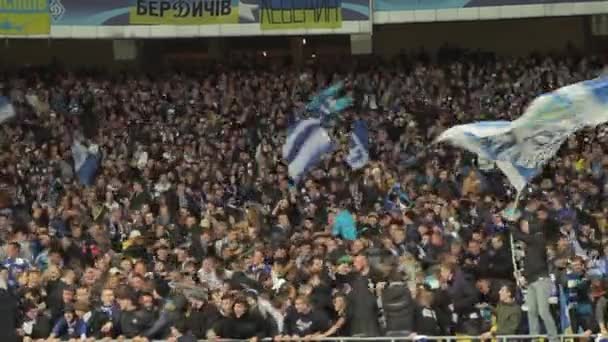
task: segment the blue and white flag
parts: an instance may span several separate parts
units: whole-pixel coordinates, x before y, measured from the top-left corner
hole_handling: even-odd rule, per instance
[[[77,177],[80,184],[87,186],[93,185],[101,161],[101,157],[97,145],[92,145],[91,147],[87,148],[78,141],[75,140],[71,148],[74,162],[74,169]]]
[[[353,104],[353,99],[348,97],[335,98],[343,87],[343,83],[340,82],[322,91],[313,97],[311,101],[306,105],[305,110],[308,112],[319,115],[321,117],[327,117],[332,114],[341,112]]]
[[[363,167],[368,163],[369,159],[369,152],[368,154],[369,146],[369,134],[367,125],[364,120],[357,120],[354,124],[353,130],[351,134],[350,146],[350,150],[348,156],[346,157],[346,161],[354,171]]]
[[[14,107],[7,97],[3,97],[5,96],[0,96],[0,124],[15,116],[15,111]]]
[[[585,127],[593,127],[608,121],[608,77],[603,77],[570,85],[536,98],[521,117],[514,121],[496,121],[480,122],[452,127],[441,134],[436,141],[446,141],[475,153],[483,158],[494,161],[517,190],[521,191],[529,181],[541,171],[543,166],[555,155],[564,141],[572,134]]]
[[[324,154],[332,151],[333,147],[328,133],[321,125],[321,120],[316,118],[299,121],[295,126],[293,126],[289,131],[285,145],[283,147],[283,158],[288,162],[288,171],[289,175],[294,181],[298,182],[305,173],[316,166],[319,162]]]

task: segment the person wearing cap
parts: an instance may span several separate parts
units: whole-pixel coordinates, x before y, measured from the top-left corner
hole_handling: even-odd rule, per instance
[[[78,313],[85,314],[89,307],[86,308],[82,305],[79,304],[78,308],[73,305],[67,305],[64,309],[63,317],[55,324],[49,337],[50,341],[77,339],[87,339],[87,326],[84,320],[76,314]]]

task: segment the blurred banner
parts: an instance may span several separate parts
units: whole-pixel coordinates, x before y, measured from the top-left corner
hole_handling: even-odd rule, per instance
[[[51,20],[48,3],[48,0],[0,0],[0,35],[27,35],[48,34],[50,31],[50,26]]]
[[[306,0],[261,0],[260,7],[260,22],[262,30],[279,29],[320,28],[338,28],[342,26],[342,0],[326,0],[322,1]]]

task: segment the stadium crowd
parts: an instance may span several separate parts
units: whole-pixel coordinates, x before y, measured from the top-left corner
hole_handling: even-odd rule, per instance
[[[540,332],[538,314],[549,333],[561,322],[558,301],[560,287],[574,331],[606,333],[608,249],[604,243],[608,212],[607,136],[602,127],[572,136],[521,199],[522,217],[510,223],[500,214],[513,199],[513,191],[493,164],[445,144],[430,144],[439,133],[452,125],[480,120],[517,118],[534,97],[555,88],[599,75],[604,63],[598,57],[567,55],[497,58],[445,48],[437,58],[404,55],[391,63],[372,60],[339,67],[339,73],[316,65],[305,70],[251,65],[215,66],[207,70],[165,73],[81,73],[52,68],[0,73],[0,94],[10,98],[18,115],[0,126],[0,262],[0,335],[2,341],[70,340],[120,338],[139,340],[168,339],[181,342],[207,338],[296,340],[338,336],[484,335],[488,339],[495,335]],[[340,146],[298,184],[289,181],[281,152],[289,123],[314,93],[342,79],[355,105],[334,117],[327,127]],[[370,161],[364,169],[352,171],[345,162],[351,125],[354,119],[365,119],[370,127]],[[86,187],[77,180],[71,147],[74,139],[98,150],[102,158],[92,185]],[[529,295],[524,288],[539,279],[550,279],[549,293]],[[527,246],[511,250],[510,232]],[[523,269],[516,285],[513,265]],[[552,305],[535,302],[544,295]]]

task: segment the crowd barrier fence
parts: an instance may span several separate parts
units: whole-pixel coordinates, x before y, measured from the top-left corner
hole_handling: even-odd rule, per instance
[[[454,341],[460,342],[477,341],[500,342],[523,341],[564,342],[572,341],[576,339],[585,340],[594,340],[601,335],[568,334],[554,336],[552,339],[547,335],[503,335],[495,336],[490,339],[479,336],[467,336],[463,335],[453,336],[419,336],[414,337],[410,336],[396,337],[392,336],[366,337],[330,337],[318,339],[301,340],[299,341],[338,342],[381,341],[388,342],[415,341],[443,341],[447,342]],[[221,342],[246,342],[251,340],[219,339],[213,340],[200,340],[198,341]],[[263,342],[269,342],[274,341],[271,339],[264,339]]]

